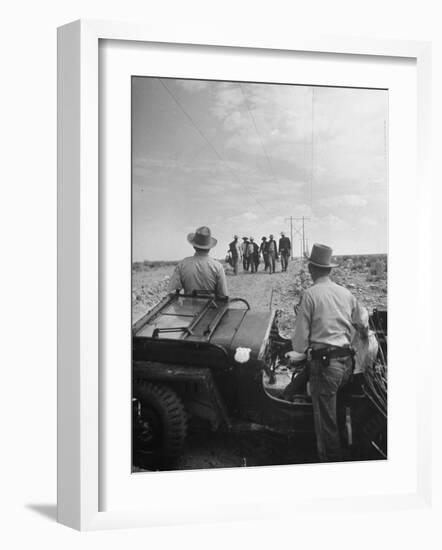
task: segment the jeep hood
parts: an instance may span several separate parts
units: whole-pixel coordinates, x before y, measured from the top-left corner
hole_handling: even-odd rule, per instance
[[[261,350],[263,350],[268,339],[273,320],[275,315],[275,311],[267,311],[236,309],[229,309],[226,313],[214,332],[210,340],[211,343],[223,346],[232,358],[237,348],[249,348],[251,351],[251,358],[255,359],[259,357]]]

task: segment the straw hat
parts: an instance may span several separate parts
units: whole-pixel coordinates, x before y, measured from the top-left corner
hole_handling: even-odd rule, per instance
[[[307,258],[308,262],[318,267],[329,268],[337,267],[337,264],[331,264],[332,252],[333,252],[331,248],[325,245],[319,244],[314,244],[311,251],[310,258],[306,252],[305,257]]]
[[[195,233],[188,233],[187,238],[188,242],[193,246],[198,248],[207,250],[212,248],[217,245],[217,240],[211,236],[210,228],[203,226],[196,229]]]

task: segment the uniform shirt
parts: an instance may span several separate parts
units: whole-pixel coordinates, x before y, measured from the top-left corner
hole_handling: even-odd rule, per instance
[[[263,255],[266,254],[268,254],[268,242],[263,240],[260,246],[260,250]]]
[[[299,310],[296,319],[294,334],[292,340],[294,350],[301,353],[305,352],[309,346],[318,347],[331,345],[341,347],[350,346],[355,327],[365,331],[368,327],[368,315],[366,310],[359,305],[355,297],[345,288],[334,283],[328,276],[317,279],[316,283],[304,292]]]
[[[291,243],[289,238],[285,236],[279,239],[279,253],[282,253],[280,252],[285,251],[290,252],[291,248]]]
[[[186,294],[190,294],[195,290],[203,290],[213,292],[220,296],[227,296],[227,284],[224,270],[220,262],[210,257],[208,251],[196,251],[194,255],[183,259],[176,267],[169,283],[168,291],[172,292],[183,289]]]
[[[242,253],[241,246],[238,240],[233,240],[229,245],[229,249],[231,252],[234,259],[237,259],[241,257]]]
[[[249,241],[243,241],[240,246],[241,248],[241,252],[243,257],[247,257],[247,253]]]
[[[267,240],[268,248],[268,253],[271,254],[277,254],[277,244],[275,240],[269,240],[268,242]]]

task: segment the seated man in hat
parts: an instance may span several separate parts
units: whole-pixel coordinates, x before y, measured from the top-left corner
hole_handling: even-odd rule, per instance
[[[366,310],[359,305],[356,299],[345,287],[337,285],[329,277],[331,269],[337,266],[331,263],[332,249],[326,245],[314,244],[308,261],[308,268],[314,284],[304,292],[297,316],[292,341],[294,351],[285,355],[290,359],[306,353],[312,358],[309,362],[309,377],[318,453],[320,461],[342,461],[342,455],[337,417],[337,392],[349,380],[353,366],[353,354],[351,343],[354,330],[356,328],[364,339],[368,337],[368,316]]]
[[[195,254],[182,260],[176,267],[174,272],[169,282],[168,291],[172,292],[183,289],[185,294],[190,294],[194,291],[200,290],[214,293],[219,296],[227,296],[227,286],[225,272],[220,262],[214,259],[209,256],[209,251],[217,244],[217,240],[212,237],[210,229],[204,226],[196,229],[195,233],[188,234],[187,239],[195,250]]]

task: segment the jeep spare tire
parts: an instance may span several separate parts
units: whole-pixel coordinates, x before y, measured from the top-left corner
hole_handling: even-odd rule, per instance
[[[162,384],[152,383],[142,379],[137,379],[134,384],[133,395],[135,405],[133,421],[133,455],[137,462],[150,462],[160,459],[170,461],[180,455],[187,435],[187,418],[185,409],[181,400],[171,388]]]

